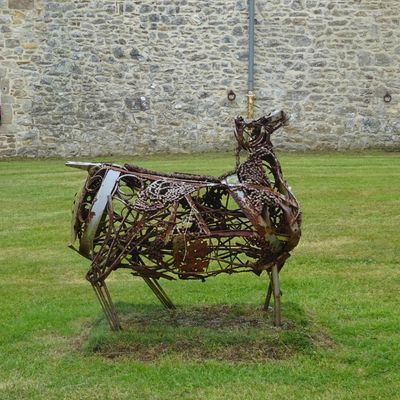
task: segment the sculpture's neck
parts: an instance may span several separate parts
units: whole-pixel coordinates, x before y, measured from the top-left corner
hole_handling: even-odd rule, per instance
[[[270,186],[272,185],[278,192],[284,195],[288,195],[288,189],[282,173],[281,167],[278,159],[273,151],[273,148],[268,146],[260,148],[253,152],[249,153],[247,160],[239,164],[237,168],[239,178],[242,183],[249,183]]]

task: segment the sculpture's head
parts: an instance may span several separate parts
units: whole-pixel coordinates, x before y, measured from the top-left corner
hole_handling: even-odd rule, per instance
[[[288,120],[288,116],[283,111],[279,110],[280,111],[274,111],[267,115],[257,120],[245,120],[241,117],[237,117],[235,120],[235,134],[239,150],[246,150],[250,152],[253,152],[261,148],[273,148],[270,139],[271,134],[285,124]]]

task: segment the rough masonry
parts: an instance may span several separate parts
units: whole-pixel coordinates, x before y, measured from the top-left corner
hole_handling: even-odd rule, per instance
[[[243,0],[115,0],[111,1],[67,0],[0,0],[0,77],[1,99],[0,156],[89,156],[109,154],[143,154],[153,152],[186,152],[233,149],[233,117],[245,113],[247,66],[247,2]],[[372,147],[400,150],[400,1],[394,0],[256,0],[256,49],[255,74],[256,118],[277,107],[291,113],[291,123],[274,138],[276,147],[297,151],[362,149]],[[226,96],[231,89],[237,98],[230,102]]]

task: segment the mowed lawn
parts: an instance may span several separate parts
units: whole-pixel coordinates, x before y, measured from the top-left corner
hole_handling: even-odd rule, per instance
[[[90,263],[67,247],[70,231],[70,210],[74,194],[83,183],[85,172],[64,167],[63,160],[0,161],[0,273],[0,399],[377,399],[399,399],[400,392],[400,153],[321,154],[284,154],[280,155],[284,174],[299,199],[303,212],[303,237],[281,273],[283,328],[272,327],[271,314],[261,311],[267,283],[265,275],[242,274],[212,278],[204,282],[161,282],[179,309],[173,313],[165,311],[144,283],[125,271],[118,271],[110,277],[109,287],[125,329],[119,334],[110,332],[93,292],[85,277]],[[219,175],[233,168],[234,160],[232,154],[207,154],[113,159],[120,162],[127,161],[152,169]]]

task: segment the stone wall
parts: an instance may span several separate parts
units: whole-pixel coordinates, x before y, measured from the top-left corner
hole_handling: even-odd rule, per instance
[[[0,0],[0,77],[2,120],[0,131],[0,156],[92,156],[102,154],[143,154],[162,151],[183,152],[233,149],[233,116],[245,113],[247,84],[247,2],[243,0],[103,0]],[[260,116],[273,109],[282,108],[291,114],[291,124],[275,136],[274,142],[281,148],[292,150],[348,149],[375,147],[400,149],[400,1],[393,0],[256,0],[256,49],[255,74],[256,115]],[[230,89],[236,93],[236,100],[229,101],[226,94]],[[387,93],[391,98],[390,103],[383,100]]]

